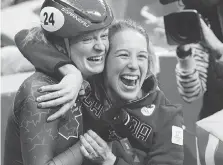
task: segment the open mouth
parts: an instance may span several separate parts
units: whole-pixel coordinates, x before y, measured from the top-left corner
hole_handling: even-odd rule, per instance
[[[125,86],[130,87],[132,88],[136,86],[139,79],[139,76],[134,76],[136,75],[132,76],[134,75],[122,75],[120,78],[122,82]]]
[[[87,58],[88,61],[95,62],[99,62],[103,60],[103,56],[95,56]]]

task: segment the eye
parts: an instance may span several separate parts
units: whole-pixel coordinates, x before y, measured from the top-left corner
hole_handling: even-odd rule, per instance
[[[144,54],[139,54],[138,57],[139,59],[146,60],[148,59],[148,55]]]
[[[107,39],[108,38],[108,34],[102,34],[101,37],[103,39]]]
[[[130,56],[126,53],[123,53],[119,54],[119,57],[126,57]]]
[[[89,43],[92,42],[93,38],[94,37],[86,37],[81,40],[85,43]]]

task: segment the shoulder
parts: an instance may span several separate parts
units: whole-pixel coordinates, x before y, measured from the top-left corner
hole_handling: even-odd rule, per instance
[[[51,77],[41,72],[35,72],[34,74],[29,77],[24,81],[20,87],[20,90],[22,90],[24,94],[27,94],[31,92],[33,93],[34,91],[36,92],[39,87],[47,85],[51,85],[57,83],[57,81]],[[37,95],[39,94],[37,93],[36,93]]]
[[[156,93],[157,95],[155,100],[156,104],[160,105],[159,106],[167,107],[168,109],[168,106],[171,110],[172,108],[177,110],[175,111],[181,111],[182,107],[182,105],[180,104],[175,104],[173,103],[169,100],[168,100],[163,91],[162,91],[158,89],[157,88]]]
[[[35,104],[36,106],[36,99],[37,97],[42,95],[46,93],[42,93],[38,92],[38,88],[39,88],[42,86],[54,84],[57,83],[55,82],[57,81],[43,73],[39,72],[36,72],[33,74],[24,81],[21,85],[16,94],[14,105],[15,109],[17,109],[20,107],[25,107],[23,106],[28,105],[30,106]]]
[[[163,118],[163,124],[167,124],[169,122],[181,122],[178,124],[183,124],[183,116],[182,105],[180,104],[174,104],[172,103],[168,100],[162,90],[157,90],[157,96],[155,100],[156,106],[157,106],[157,110],[158,118]]]
[[[42,86],[53,84],[57,81],[41,72],[35,72],[35,73],[25,80],[17,92],[14,103],[14,114],[16,118],[21,125],[23,124],[27,125],[28,121],[38,121],[36,124],[36,128],[34,129],[33,127],[33,130],[37,130],[37,124],[39,129],[45,122],[47,117],[51,114],[56,112],[59,108],[60,107],[50,108],[45,108],[43,109],[38,107],[38,102],[36,102],[36,98],[47,93],[43,92],[39,92],[38,89]]]

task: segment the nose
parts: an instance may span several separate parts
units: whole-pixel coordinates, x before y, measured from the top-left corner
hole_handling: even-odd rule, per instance
[[[105,50],[105,45],[102,41],[101,39],[98,39],[95,44],[94,46],[94,50],[99,53],[102,52],[106,51]]]
[[[129,59],[128,67],[133,70],[137,70],[138,68],[138,62],[137,58],[132,57],[132,58]]]

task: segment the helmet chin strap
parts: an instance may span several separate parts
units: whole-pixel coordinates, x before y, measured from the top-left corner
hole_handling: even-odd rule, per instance
[[[71,51],[69,43],[69,39],[68,38],[64,38],[65,45],[67,50],[68,56],[71,60]]]

